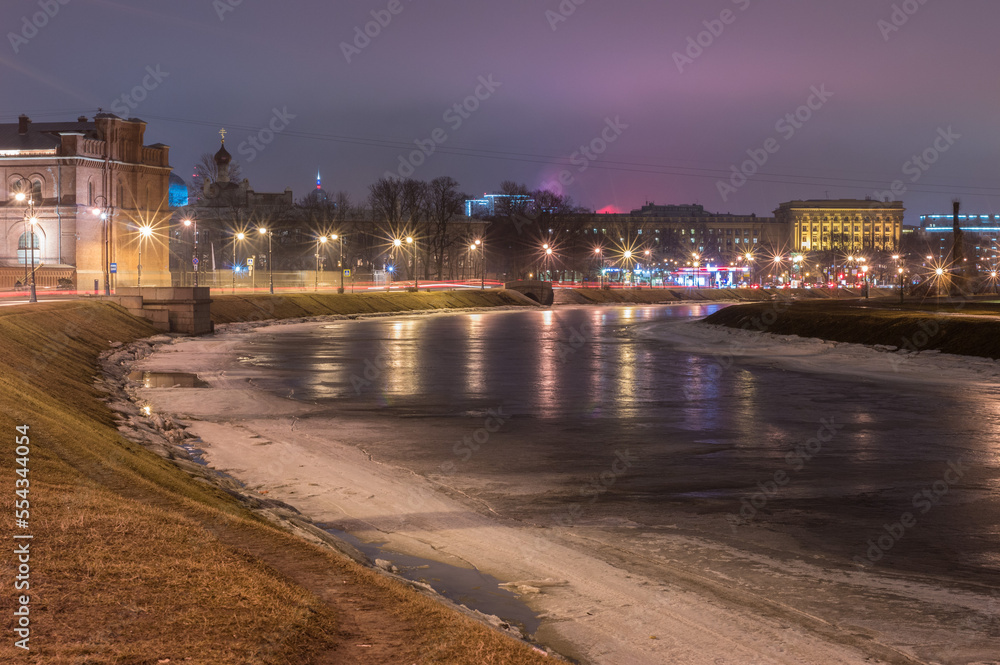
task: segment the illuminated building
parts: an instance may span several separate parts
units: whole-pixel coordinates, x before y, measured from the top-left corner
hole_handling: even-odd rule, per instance
[[[40,288],[60,286],[88,291],[101,290],[113,262],[118,272],[108,277],[111,285],[134,286],[137,280],[139,227],[152,226],[156,233],[142,245],[142,285],[170,285],[166,245],[158,240],[166,233],[170,171],[168,145],[144,145],[146,122],[133,118],[128,120],[103,112],[91,120],[82,116],[74,121],[34,123],[23,114],[15,124],[0,124],[0,202],[3,235],[0,239],[0,288],[9,289],[22,282],[33,244],[36,267],[36,282]],[[14,198],[21,191],[33,200],[38,222],[33,236],[24,230],[25,205]]]
[[[997,242],[1000,237],[1000,215],[959,215],[959,222],[964,238],[964,255],[968,257],[974,256],[979,269],[993,269],[997,262]],[[953,214],[921,215],[920,235],[925,244],[925,248],[928,253],[941,261],[947,260],[951,254],[953,241],[954,219]]]
[[[775,219],[789,229],[792,252],[805,252],[835,251],[840,252],[861,252],[868,250],[889,252],[898,251],[905,209],[902,202],[882,202],[869,199],[863,200],[840,199],[836,200],[818,200],[794,201],[781,204],[775,212]]]

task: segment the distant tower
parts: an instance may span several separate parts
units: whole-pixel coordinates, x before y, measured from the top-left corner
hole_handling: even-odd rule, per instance
[[[308,202],[312,205],[329,203],[329,198],[327,192],[322,187],[321,175],[319,171],[317,171],[316,184],[316,188],[307,195]]]

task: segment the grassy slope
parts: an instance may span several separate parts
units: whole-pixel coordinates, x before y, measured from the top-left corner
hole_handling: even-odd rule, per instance
[[[526,647],[362,567],[253,518],[227,495],[197,482],[166,461],[121,438],[94,384],[97,356],[112,341],[126,342],[153,334],[153,330],[114,305],[93,301],[4,308],[0,312],[0,430],[5,434],[0,465],[0,535],[9,545],[13,527],[15,426],[29,424],[32,443],[30,464],[32,652],[13,648],[9,618],[4,621],[6,638],[0,644],[0,662],[145,664],[164,659],[195,664],[254,663],[547,663]],[[0,596],[0,613],[11,618],[15,561],[7,545],[0,559],[4,591]],[[240,312],[232,305],[227,316],[234,320]],[[356,646],[364,640],[373,641],[371,649]]]
[[[522,301],[504,291],[490,290],[469,290],[452,292],[422,292],[418,293],[396,292],[392,293],[376,292],[361,294],[311,294],[305,293],[271,296],[265,294],[235,295],[213,292],[212,318],[215,324],[254,320],[282,319],[326,315],[341,315],[404,312],[404,311],[523,305]]]
[[[945,353],[1000,358],[1000,308],[986,304],[972,303],[964,305],[909,305],[902,309],[886,303],[795,302],[790,305],[776,305],[772,303],[756,303],[729,307],[708,317],[706,322],[737,328],[747,327],[772,333],[872,345],[878,344],[898,347],[912,351],[937,350]]]

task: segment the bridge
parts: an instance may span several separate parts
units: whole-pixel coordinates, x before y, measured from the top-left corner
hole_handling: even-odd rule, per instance
[[[554,294],[551,282],[536,281],[528,280],[510,282],[505,284],[505,289],[517,291],[530,299],[544,306],[551,306],[554,301]]]

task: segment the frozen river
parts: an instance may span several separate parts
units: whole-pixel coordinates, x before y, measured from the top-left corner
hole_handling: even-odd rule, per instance
[[[301,508],[313,517],[365,540],[385,541],[402,552],[474,566],[516,587],[543,619],[537,638],[581,660],[598,663],[891,662],[991,663],[1000,655],[1000,398],[1000,388],[987,368],[961,368],[942,382],[934,366],[901,374],[890,354],[813,343],[796,349],[796,367],[769,359],[766,347],[747,354],[744,342],[719,339],[727,333],[684,323],[715,311],[719,304],[663,307],[571,308],[386,318],[279,326],[177,344],[152,359],[150,369],[196,370],[228,403],[204,399],[205,389],[146,390],[155,407],[195,420],[210,463]]]

